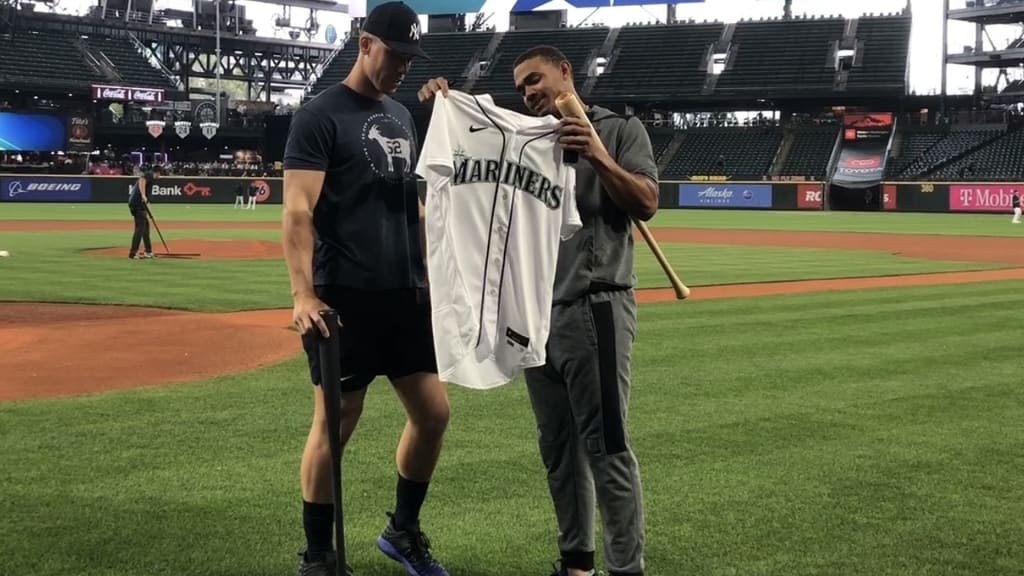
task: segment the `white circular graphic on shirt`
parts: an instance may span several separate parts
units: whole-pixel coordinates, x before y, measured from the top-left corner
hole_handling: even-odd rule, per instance
[[[393,116],[383,113],[377,113],[368,117],[361,130],[364,153],[370,166],[377,175],[391,182],[403,182],[414,169],[413,160],[412,137],[407,128]]]

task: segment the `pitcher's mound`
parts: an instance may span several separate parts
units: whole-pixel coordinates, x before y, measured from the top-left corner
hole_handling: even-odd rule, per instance
[[[193,258],[204,259],[274,259],[283,258],[283,251],[280,243],[258,240],[224,240],[176,239],[167,243],[171,254],[199,254]],[[123,258],[127,258],[128,246],[85,250],[87,253],[104,256]],[[162,244],[154,244],[154,253],[158,257],[165,252]]]

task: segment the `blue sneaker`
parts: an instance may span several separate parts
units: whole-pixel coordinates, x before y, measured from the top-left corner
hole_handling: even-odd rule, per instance
[[[426,536],[417,526],[407,530],[399,530],[394,527],[390,520],[377,541],[378,548],[391,559],[402,564],[409,576],[450,576],[446,570],[430,553],[430,543]]]

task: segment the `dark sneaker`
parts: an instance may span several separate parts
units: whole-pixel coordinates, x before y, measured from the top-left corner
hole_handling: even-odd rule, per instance
[[[449,576],[447,570],[430,554],[430,544],[425,534],[417,527],[407,530],[397,530],[390,520],[377,542],[378,548],[390,558],[402,564],[409,576]]]
[[[549,576],[568,576],[568,569],[559,563],[557,564],[553,564],[552,566],[554,570]],[[594,570],[592,570],[586,573],[589,576],[604,576],[603,573],[598,572]]]
[[[304,552],[299,554],[300,558],[300,565],[298,571],[298,576],[336,576],[336,556],[334,552],[330,552],[323,557],[316,559],[309,559]],[[346,564],[345,573],[346,576],[353,576],[353,572],[351,567]]]

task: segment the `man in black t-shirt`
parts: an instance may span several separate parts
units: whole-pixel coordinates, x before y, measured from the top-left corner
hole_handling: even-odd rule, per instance
[[[1022,209],[1021,204],[1021,197],[1019,192],[1015,190],[1011,190],[1012,195],[1011,200],[1014,215],[1011,223],[1020,224],[1021,222]]]
[[[147,206],[152,184],[161,172],[161,167],[156,165],[151,170],[143,173],[132,188],[129,198],[129,208],[134,220],[134,231],[129,254],[129,259],[153,258],[152,246]],[[138,256],[138,251],[141,241],[145,251],[143,256]]]
[[[377,543],[383,553],[401,563],[410,576],[448,576],[444,568],[433,558],[419,526],[419,513],[438,459],[450,412],[446,389],[438,378],[434,351],[421,222],[423,207],[418,198],[414,171],[417,153],[415,126],[408,110],[392,98],[415,56],[426,57],[419,46],[419,18],[413,10],[398,1],[377,6],[366,19],[358,39],[358,57],[347,77],[298,109],[291,123],[284,159],[284,203],[283,240],[294,302],[293,320],[302,334],[314,388],[316,414],[303,456],[301,475],[307,547],[301,558],[300,575],[324,575],[333,570],[331,464],[315,331],[339,330],[339,326],[326,326],[318,312],[329,307],[339,312],[342,349],[342,448],[353,432],[361,412],[366,388],[377,375],[388,376],[409,417],[397,450],[398,473],[395,510]]]

